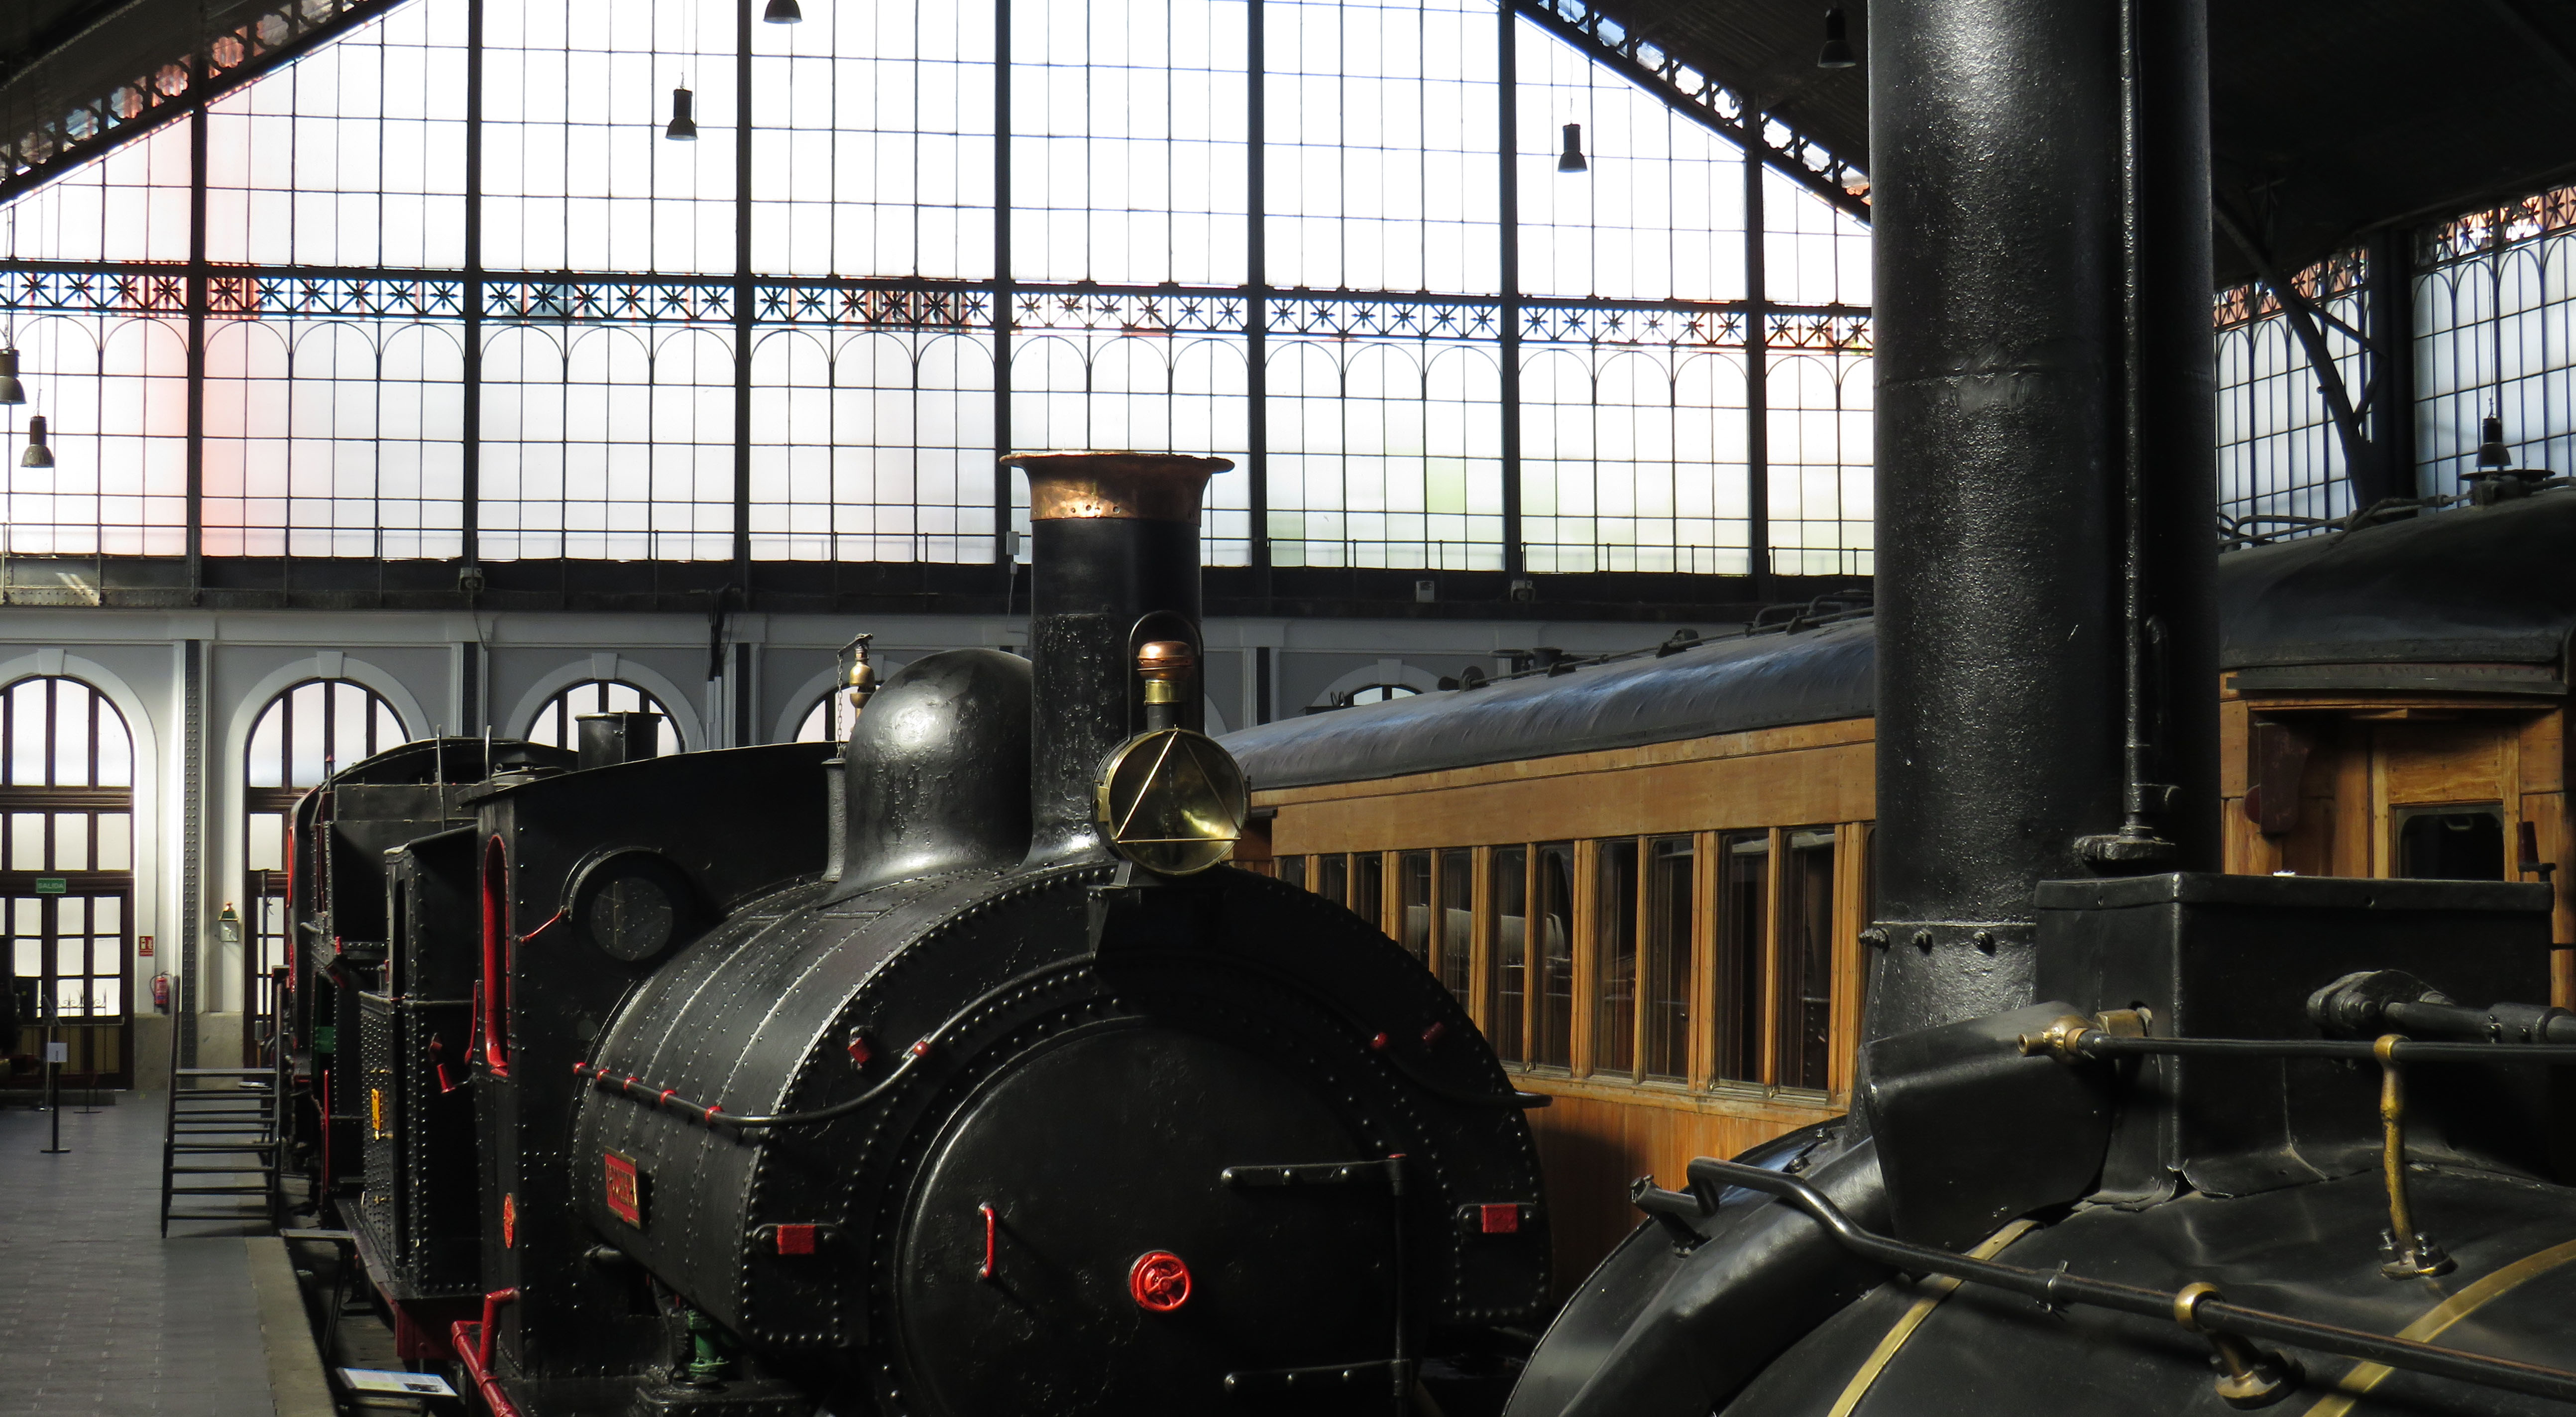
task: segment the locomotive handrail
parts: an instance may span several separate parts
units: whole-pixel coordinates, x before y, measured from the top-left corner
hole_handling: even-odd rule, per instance
[[[701,1104],[678,1096],[675,1089],[656,1089],[633,1075],[616,1075],[607,1067],[575,1062],[575,1075],[590,1077],[604,1090],[640,1100],[658,1108],[669,1108],[709,1126],[727,1126],[735,1129],[811,1125],[843,1117],[876,1100],[909,1074],[916,1063],[930,1051],[934,1035],[916,1042],[896,1068],[857,1096],[808,1112],[766,1115],[725,1113],[719,1104]]]
[[[2024,1037],[2025,1053],[2047,1052],[2066,1060],[2077,1057],[2100,1059],[2138,1055],[2349,1059],[2375,1062],[2377,1044],[2371,1039],[2256,1039],[2121,1036],[2089,1027],[2079,1031],[2069,1028],[2061,1038],[2056,1030]],[[2392,1055],[2397,1062],[2507,1062],[2544,1065],[2576,1063],[2576,1045],[2406,1040],[2394,1044]]]
[[[1906,1242],[1863,1229],[1826,1196],[1801,1179],[1764,1168],[1698,1157],[1687,1165],[1691,1181],[1738,1186],[1789,1200],[1824,1226],[1845,1249],[1895,1269],[1942,1275],[2016,1292],[2050,1307],[2079,1303],[2178,1324],[2188,1329],[2281,1343],[2404,1370],[2465,1381],[2560,1401],[2576,1401],[2576,1372],[2502,1359],[2228,1303],[2206,1284],[2170,1292],[2082,1277],[2059,1270],[2034,1270]]]
[[[720,1103],[701,1103],[679,1096],[676,1089],[656,1087],[637,1076],[579,1060],[572,1065],[576,1076],[589,1078],[602,1090],[671,1110],[710,1127],[724,1126],[737,1130],[813,1125],[844,1117],[870,1104],[904,1079],[933,1048],[965,1019],[982,1011],[992,998],[1020,990],[1033,981],[1064,967],[1055,963],[1014,978],[961,1007],[911,1046],[895,1069],[859,1095],[806,1112],[761,1115],[724,1113]],[[1526,1110],[1548,1106],[1552,1100],[1547,1094],[1511,1090],[1499,1095],[1471,1093],[1422,1074],[1393,1046],[1387,1033],[1379,1029],[1369,1033],[1369,1048],[1419,1088],[1459,1105]],[[1230,964],[1263,974],[1306,993],[1353,1026],[1367,1031],[1369,1025],[1282,972],[1265,970],[1244,960],[1229,960]]]

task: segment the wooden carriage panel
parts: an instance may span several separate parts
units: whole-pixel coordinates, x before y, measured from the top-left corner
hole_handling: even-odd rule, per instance
[[[1862,820],[1875,817],[1873,745],[1863,742],[1732,757],[1624,767],[1595,773],[1495,780],[1437,788],[1424,782],[1438,773],[1363,784],[1372,792],[1299,802],[1294,793],[1263,794],[1263,803],[1279,803],[1271,844],[1280,855],[1324,851],[1382,851],[1435,843],[1448,846],[1502,845],[1530,841],[1535,829],[1556,839],[1689,833],[1712,825],[1745,829]]]

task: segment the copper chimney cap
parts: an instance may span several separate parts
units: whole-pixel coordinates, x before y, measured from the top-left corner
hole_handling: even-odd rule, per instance
[[[1021,468],[1029,478],[1032,520],[1105,518],[1197,523],[1207,477],[1235,466],[1230,459],[1196,455],[1125,451],[1013,453],[999,460],[1003,465]]]

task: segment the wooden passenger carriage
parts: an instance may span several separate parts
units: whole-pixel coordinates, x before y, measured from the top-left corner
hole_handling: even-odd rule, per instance
[[[1641,1174],[1676,1187],[1691,1156],[1725,1156],[1847,1109],[1867,976],[1874,777],[1872,626],[1863,619],[1703,642],[1269,725],[1227,738],[1249,773],[1267,839],[1249,842],[1241,864],[1312,888],[1374,919],[1443,977],[1527,1087],[1554,1100],[1531,1116],[1545,1157],[1561,1285],[1583,1275],[1635,1222],[1625,1185]],[[2576,494],[2548,496],[2234,553],[2221,560],[2223,783],[2228,871],[2560,880],[2560,941],[2576,939],[2576,913],[2559,868],[2572,862],[2563,755],[2568,633],[2576,624]],[[2576,951],[2556,954],[2555,1003],[2576,1003]]]

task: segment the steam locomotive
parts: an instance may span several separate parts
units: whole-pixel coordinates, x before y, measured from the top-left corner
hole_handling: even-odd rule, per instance
[[[1966,1413],[2540,1413],[2576,1401],[2576,1159],[2563,1087],[2576,1060],[2576,1016],[2547,1006],[2551,890],[2539,883],[2220,874],[2212,389],[2208,326],[2212,221],[2207,16],[2198,2],[2036,5],[2023,0],[1878,0],[1868,15],[1877,347],[1876,881],[1854,1109],[1736,1156],[1691,1161],[1683,1188],[1634,1187],[1641,1223],[1560,1312],[1510,1399],[1510,1417],[1938,1417]],[[2270,558],[2282,601],[2320,602],[2386,564],[2359,538],[2312,558]],[[2332,603],[2320,643],[2363,625]]]
[[[579,752],[451,739],[407,746],[341,772],[298,810],[291,914],[301,948],[293,1035],[312,1061],[305,1137],[324,1180],[364,1179],[340,1204],[409,1359],[448,1361],[493,1414],[740,1414],[1398,1410],[1432,1366],[1469,1384],[1504,1330],[1536,1325],[1547,1309],[1547,1223],[1524,1106],[1474,1027],[1433,977],[1370,925],[1305,893],[1221,864],[1248,810],[1240,770],[1199,728],[1199,497],[1219,460],[1140,455],[1031,455],[1034,614],[1029,658],[973,648],[927,656],[878,684],[862,640],[850,653],[855,724],[843,745],[786,744],[655,759],[652,715],[584,718]]]

